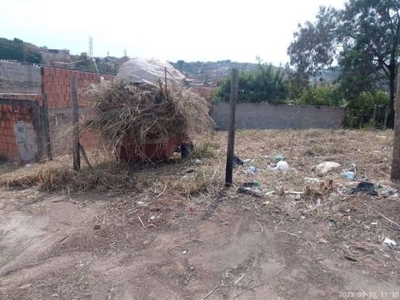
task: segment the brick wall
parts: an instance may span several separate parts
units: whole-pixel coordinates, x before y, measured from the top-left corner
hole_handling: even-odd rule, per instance
[[[46,98],[49,110],[49,124],[52,153],[54,156],[71,153],[72,141],[71,131],[72,131],[72,112],[71,81],[72,78],[77,78],[77,82],[80,116],[83,119],[92,103],[82,92],[89,84],[97,84],[104,80],[111,81],[115,75],[93,73],[52,67],[43,67],[41,71],[42,77],[42,95]],[[86,150],[98,149],[102,144],[99,133],[92,131],[85,131],[81,133],[81,143]]]
[[[237,129],[297,129],[320,128],[340,128],[343,124],[345,116],[345,109],[337,107],[304,106],[288,105],[276,105],[262,104],[238,103],[236,106],[236,112],[235,116]],[[229,103],[221,102],[214,105],[212,109],[211,115],[216,124],[217,129],[222,130],[227,130],[229,122]]]
[[[102,79],[107,80],[113,80],[114,75],[91,73],[74,70],[50,67],[42,67],[41,72],[41,91],[42,95],[46,95],[49,108],[63,108],[72,107],[71,96],[71,78],[77,78],[77,88],[81,91],[90,84],[96,84],[100,83]],[[84,96],[80,94],[79,101],[79,107],[87,107],[91,105]]]
[[[40,147],[38,143],[38,137],[37,133],[38,129],[38,102],[29,100],[19,100],[0,98],[0,154],[11,160],[28,161],[35,161],[38,157],[40,153]]]
[[[0,89],[0,153],[11,160],[30,161],[33,155],[43,155],[44,149],[48,143],[47,137],[43,131],[45,127],[44,122],[48,123],[48,132],[53,156],[70,153],[72,140],[71,136],[72,114],[71,87],[71,78],[77,78],[79,101],[79,108],[82,119],[92,103],[80,92],[91,83],[97,84],[104,80],[112,80],[115,76],[107,74],[100,74],[53,67],[38,67],[11,62],[0,62],[0,83],[5,83],[9,85],[3,85],[4,89]],[[97,149],[103,145],[98,132],[90,131],[81,132],[81,142],[86,150]],[[29,77],[35,78],[31,80],[36,84],[37,92],[27,85]],[[23,86],[27,86],[26,90],[14,88]],[[7,72],[1,70],[5,68]],[[31,75],[35,72],[35,76]]]

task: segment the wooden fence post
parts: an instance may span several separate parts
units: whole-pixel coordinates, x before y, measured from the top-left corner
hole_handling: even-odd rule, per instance
[[[395,110],[394,131],[393,154],[392,159],[391,176],[391,180],[395,181],[399,181],[400,179],[400,65],[398,68],[397,76],[397,80],[396,101],[394,106]]]
[[[77,88],[77,79],[75,78],[71,78],[71,87],[72,109],[72,116],[73,134],[73,138],[72,136],[73,142],[73,167],[75,171],[79,171],[81,166],[80,163],[80,153],[79,134],[79,130],[78,126],[79,118],[78,97]]]
[[[226,168],[225,187],[231,187],[233,182],[233,163],[234,153],[235,131],[235,113],[236,105],[238,94],[238,71],[237,67],[232,69],[231,82],[230,96],[229,117],[229,125],[228,140],[227,155]]]
[[[51,162],[52,158],[52,149],[50,133],[50,124],[49,115],[48,100],[46,92],[43,97],[43,114],[41,115],[43,124],[44,134],[44,138],[45,150],[47,157]]]

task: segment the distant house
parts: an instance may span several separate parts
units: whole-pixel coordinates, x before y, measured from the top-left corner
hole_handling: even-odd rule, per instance
[[[42,56],[43,62],[43,64],[53,66],[58,66],[62,65],[66,63],[70,63],[71,61],[70,52],[69,50],[49,49],[46,47],[41,47],[39,50]]]

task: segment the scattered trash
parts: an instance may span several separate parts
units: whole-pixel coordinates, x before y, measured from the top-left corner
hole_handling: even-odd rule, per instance
[[[24,166],[27,167],[28,167],[28,168],[32,166],[32,164],[28,163]]]
[[[252,161],[251,159],[247,159],[243,160],[243,163],[246,164]]]
[[[246,182],[241,185],[244,187],[260,187],[260,182],[254,181],[252,182]]]
[[[270,201],[266,201],[262,203],[264,206],[271,204],[270,203]]]
[[[193,162],[196,164],[200,164],[201,162],[201,160],[199,159],[197,159]]]
[[[368,194],[373,196],[377,196],[378,194],[376,190],[375,192],[374,185],[374,184],[369,182],[363,181],[358,184],[357,187],[352,189],[349,193],[350,194],[359,193],[363,193]]]
[[[233,164],[237,166],[240,166],[244,164],[244,163],[240,158],[235,155],[233,157]]]
[[[259,182],[247,182],[243,184],[239,187],[237,191],[238,194],[248,194],[253,195],[257,197],[261,197],[261,195],[262,191],[256,187],[259,187]]]
[[[321,205],[321,199],[319,197],[317,200],[317,206]]]
[[[383,242],[383,244],[384,244],[389,247],[389,248],[393,250],[396,247],[397,243],[393,240],[392,240],[386,237]]]
[[[346,171],[346,172],[341,173],[341,176],[346,179],[351,180],[352,180],[356,179],[356,175],[355,173],[350,171]]]
[[[258,168],[254,166],[249,166],[246,171],[246,174],[250,175],[254,175],[254,173],[258,172]]]
[[[376,188],[376,189],[380,196],[387,197],[395,195],[397,192],[397,190],[390,187],[379,184]]]
[[[273,159],[275,160],[273,161],[279,161],[277,162],[285,160],[285,157],[281,155],[275,155]]]
[[[325,161],[327,162],[323,162],[315,166],[313,166],[311,170],[316,172],[317,174],[324,175],[332,171],[341,166],[339,163],[334,162],[330,161]]]
[[[289,170],[289,166],[287,162],[282,160],[280,161],[279,161],[274,169],[276,170],[285,171]]]
[[[309,182],[314,183],[319,183],[320,181],[321,180],[317,178],[305,177],[304,179]]]
[[[267,196],[271,195],[275,193],[275,191],[269,191],[268,193],[267,191],[265,195]]]

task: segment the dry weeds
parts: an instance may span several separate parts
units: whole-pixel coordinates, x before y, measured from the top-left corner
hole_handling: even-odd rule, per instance
[[[353,164],[357,165],[357,177],[372,182],[383,191],[387,187],[395,187],[389,179],[393,141],[392,131],[310,130],[297,131],[289,130],[237,131],[236,138],[235,153],[247,163],[234,169],[234,188],[227,193],[232,197],[236,196],[236,188],[246,181],[259,181],[262,194],[266,199],[279,199],[277,195],[280,191],[284,197],[301,198],[305,200],[303,209],[306,211],[318,202],[322,205],[329,201],[332,192],[346,195],[348,189],[358,183],[341,177],[341,172]],[[58,157],[53,161],[26,166],[0,175],[0,185],[11,187],[24,187],[35,186],[44,191],[65,190],[72,192],[93,191],[106,191],[114,193],[141,193],[145,197],[179,198],[184,199],[204,196],[208,197],[223,189],[225,172],[227,136],[226,132],[219,132],[209,135],[199,136],[194,140],[196,149],[191,158],[183,160],[177,155],[166,162],[154,164],[140,164],[132,166],[114,162],[114,158],[99,151],[89,153],[89,159],[93,166],[93,171],[85,167],[79,172],[72,171],[72,156]],[[334,161],[340,163],[342,167],[321,177],[311,171],[313,166],[324,161]],[[290,168],[287,172],[272,170],[276,163],[274,156],[278,154],[284,156]],[[250,166],[256,166],[259,170],[251,176],[245,170]]]

